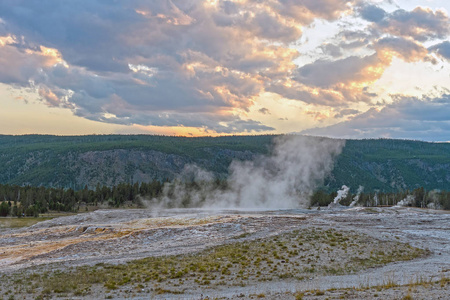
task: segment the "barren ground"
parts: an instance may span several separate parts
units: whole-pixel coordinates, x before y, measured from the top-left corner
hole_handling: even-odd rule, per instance
[[[446,299],[450,293],[450,215],[444,212],[409,208],[357,208],[344,210],[219,211],[195,210],[103,210],[44,221],[25,228],[0,228],[0,299],[41,299],[45,298],[100,299],[110,298],[157,299],[243,298],[284,299],[373,299]]]

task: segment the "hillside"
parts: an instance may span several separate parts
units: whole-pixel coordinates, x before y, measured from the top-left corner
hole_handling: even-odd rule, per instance
[[[86,185],[93,188],[98,184],[111,186],[123,182],[135,182],[172,179],[188,164],[195,164],[202,168],[214,172],[219,179],[226,177],[229,164],[235,159],[242,160],[250,160],[261,154],[266,154],[270,152],[273,136],[247,136],[190,138],[140,135],[103,135],[63,137],[36,135],[24,136],[0,136],[0,183],[24,185],[37,185],[61,187],[82,188]],[[345,184],[355,189],[360,185],[364,185],[366,192],[375,190],[392,191],[416,188],[422,186],[427,189],[450,189],[450,144],[442,143],[429,143],[414,141],[380,139],[378,140],[348,140],[335,165],[333,173],[325,180],[326,190],[334,190]]]
[[[428,190],[437,189],[450,190],[450,143],[432,143],[413,141],[382,139],[377,140],[348,140],[342,153],[337,160],[333,173],[333,177],[328,181],[334,189],[343,183],[356,189],[358,185],[363,185],[366,191],[372,191],[377,190],[386,191],[411,190],[419,187],[423,187]]]

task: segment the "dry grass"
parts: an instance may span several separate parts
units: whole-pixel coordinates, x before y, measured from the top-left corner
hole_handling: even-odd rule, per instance
[[[125,288],[131,290],[147,290],[157,294],[171,293],[180,294],[188,290],[203,290],[221,286],[244,286],[262,281],[267,281],[289,279],[302,280],[314,274],[323,275],[347,274],[368,268],[381,266],[393,261],[408,260],[425,255],[426,251],[396,242],[384,242],[353,233],[330,230],[307,229],[264,239],[234,243],[215,247],[195,254],[178,256],[154,257],[132,261],[126,264],[116,265],[101,264],[70,269],[66,271],[48,272],[43,273],[37,269],[33,275],[18,274],[5,280],[13,286],[16,293],[25,289],[23,283],[36,288],[28,290],[35,295],[88,295],[94,286],[107,292]]]
[[[333,288],[326,290],[306,290],[294,293],[293,296],[296,299],[303,299],[304,295],[310,299],[400,299],[404,300],[411,299],[444,299],[442,295],[448,295],[448,291],[450,284],[450,279],[442,276],[440,280],[434,281],[418,276],[414,278],[407,284],[403,285],[396,283],[395,274],[385,275],[382,285],[373,285],[367,284],[357,287],[337,289]],[[436,292],[435,296],[430,296],[430,291]]]
[[[15,217],[3,217],[1,218],[0,219],[0,228],[19,228],[31,226],[39,222],[49,220],[55,217],[36,217],[38,218],[30,217],[17,218]]]
[[[42,214],[41,213],[39,217],[24,217],[20,218],[14,217],[0,217],[0,229],[3,228],[19,228],[31,226],[37,223],[55,218],[60,217],[75,215],[75,213],[62,212],[58,212],[54,211],[56,212],[50,212]]]

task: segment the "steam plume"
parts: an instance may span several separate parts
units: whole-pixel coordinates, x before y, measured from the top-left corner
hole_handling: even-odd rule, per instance
[[[186,189],[184,185],[174,183],[168,184],[164,191],[162,199],[158,199],[159,203],[168,204],[172,207],[182,206],[218,208],[262,208],[267,209],[290,208],[308,205],[308,198],[318,184],[322,183],[324,178],[332,171],[335,157],[339,155],[346,141],[302,136],[283,136],[275,138],[272,156],[261,156],[252,161],[233,161],[229,168],[229,174],[225,189],[218,188],[214,183],[212,174],[194,166],[187,166],[177,182],[182,182],[184,177],[189,173],[189,177],[200,184],[195,190]]]
[[[360,198],[361,194],[364,190],[364,187],[363,186],[359,186],[358,191],[357,189],[357,193],[353,199],[352,204],[351,202],[350,207],[354,207],[358,202]]]
[[[343,185],[341,189],[342,190],[337,191],[337,195],[334,199],[333,203],[335,204],[339,204],[339,203],[342,199],[346,198],[350,189],[350,188],[345,185]]]
[[[430,202],[427,204],[427,208],[434,209],[441,209],[441,208],[439,204],[439,194],[438,196],[439,191],[437,190],[433,190],[429,192],[427,198]]]
[[[400,201],[395,205],[398,207],[402,207],[411,206],[411,205],[415,200],[414,196],[412,195],[407,195],[406,198]]]

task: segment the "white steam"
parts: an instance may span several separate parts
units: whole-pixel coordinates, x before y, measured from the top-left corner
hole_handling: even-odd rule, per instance
[[[229,168],[229,175],[226,182],[226,187],[218,187],[214,182],[214,176],[210,173],[192,165],[186,167],[178,180],[174,183],[170,183],[165,186],[162,199],[154,199],[153,202],[157,202],[167,207],[197,207],[220,208],[269,209],[290,208],[309,205],[308,200],[313,191],[332,170],[336,156],[342,151],[345,141],[303,136],[283,136],[275,138],[272,155],[259,157],[252,161],[233,161]],[[186,178],[195,183],[193,189],[186,188],[186,184],[181,184]]]
[[[339,204],[339,203],[342,199],[346,198],[350,189],[350,188],[345,185],[343,185],[341,189],[342,190],[337,191],[337,195],[334,199],[333,203],[335,204]]]
[[[349,207],[355,207],[358,202],[360,198],[361,194],[364,190],[364,187],[363,186],[359,186],[358,191],[357,189],[357,193],[353,199],[353,200],[350,205]]]
[[[406,198],[400,201],[396,204],[396,206],[401,207],[411,206],[412,204],[413,202],[414,204],[415,199],[413,195],[407,195]]]
[[[439,204],[439,194],[437,194],[441,191],[437,190],[433,190],[429,192],[427,197],[429,202],[427,205],[427,208],[434,209],[441,209],[441,207]]]

